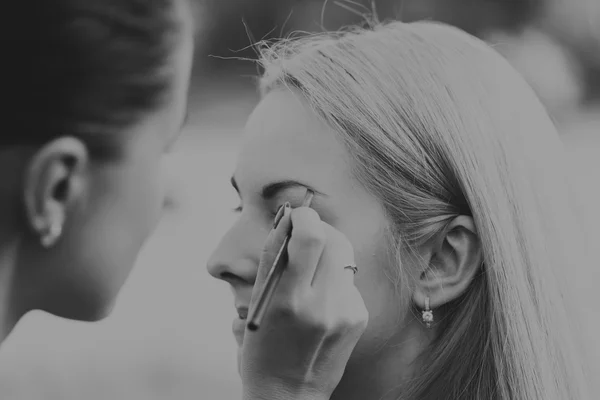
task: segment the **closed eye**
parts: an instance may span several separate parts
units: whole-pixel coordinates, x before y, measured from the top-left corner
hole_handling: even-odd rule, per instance
[[[269,214],[274,218],[280,206],[283,203],[280,195],[289,190],[297,188],[303,188],[311,191],[317,195],[322,196],[327,196],[304,183],[294,180],[283,180],[274,182],[264,185],[260,191],[261,199],[267,204],[273,204],[278,197],[278,202],[277,207],[273,208],[269,207]],[[241,197],[239,187],[234,176],[233,175],[230,179],[231,186],[235,189],[236,193]],[[234,212],[239,213],[243,210],[241,205],[233,209]]]

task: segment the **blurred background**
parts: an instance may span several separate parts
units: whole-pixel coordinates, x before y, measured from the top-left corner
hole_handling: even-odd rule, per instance
[[[204,264],[219,239],[235,219],[231,209],[237,205],[237,198],[228,181],[234,166],[240,130],[258,99],[253,80],[258,70],[253,62],[230,59],[255,57],[249,45],[260,39],[281,37],[295,31],[331,30],[362,21],[361,13],[372,11],[374,5],[380,20],[395,19],[406,21],[429,19],[451,23],[490,42],[527,78],[553,116],[569,149],[573,178],[578,184],[593,243],[600,243],[598,200],[600,196],[600,6],[599,0],[375,0],[335,1],[311,0],[211,0],[193,2],[198,28],[193,86],[190,95],[191,122],[168,164],[172,177],[171,206],[154,237],[149,241],[110,318],[96,324],[72,323],[37,312],[24,319],[0,350],[0,398],[7,400],[69,400],[238,399],[241,393],[236,368],[236,349],[230,326],[234,316],[233,299],[226,285],[209,278]],[[599,264],[588,266],[572,266],[580,271],[581,290],[589,300],[581,306],[586,333],[593,343],[600,326],[600,312],[595,309],[593,296],[600,273]],[[589,350],[596,360],[600,360],[600,343]],[[592,374],[600,374],[597,363]]]

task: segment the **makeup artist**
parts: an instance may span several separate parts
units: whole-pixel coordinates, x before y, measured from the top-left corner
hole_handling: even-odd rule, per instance
[[[61,317],[84,321],[97,321],[107,316],[147,237],[152,233],[161,214],[165,197],[161,175],[163,158],[176,139],[185,119],[193,44],[192,23],[185,0],[53,0],[7,1],[0,15],[0,43],[3,53],[0,75],[4,106],[0,153],[0,341],[5,339],[21,318],[30,310],[42,310]],[[289,242],[289,273],[284,274],[264,320],[270,326],[245,335],[241,368],[244,386],[244,399],[327,399],[341,378],[347,360],[366,325],[367,313],[361,297],[354,285],[353,249],[341,234],[322,222],[310,207],[282,207],[261,256],[258,288],[288,231],[294,232]],[[251,292],[238,299],[241,319],[250,305]],[[247,279],[243,275],[224,279]]]

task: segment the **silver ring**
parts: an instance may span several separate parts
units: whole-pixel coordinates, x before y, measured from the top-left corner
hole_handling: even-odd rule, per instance
[[[358,267],[354,264],[350,264],[346,266],[345,265],[344,269],[348,269],[352,270],[353,274],[355,275],[358,271]]]

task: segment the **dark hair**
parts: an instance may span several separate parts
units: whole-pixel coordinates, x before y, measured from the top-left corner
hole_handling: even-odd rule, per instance
[[[0,135],[0,147],[24,144],[41,144],[57,136],[70,135],[81,137],[87,144],[93,157],[114,156],[114,150],[109,133],[115,133],[138,122],[142,115],[157,108],[164,99],[170,80],[165,65],[172,51],[172,40],[178,31],[173,0],[16,0],[3,5],[0,20],[0,51],[3,55],[0,64],[0,95],[3,99],[2,123],[5,128]]]

